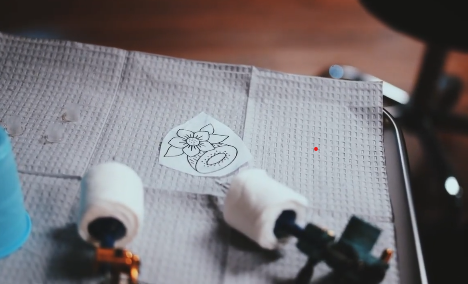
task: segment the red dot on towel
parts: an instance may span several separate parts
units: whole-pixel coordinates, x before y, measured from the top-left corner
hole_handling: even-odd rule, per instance
[[[315,146],[314,151],[318,151],[318,147],[316,147]]]

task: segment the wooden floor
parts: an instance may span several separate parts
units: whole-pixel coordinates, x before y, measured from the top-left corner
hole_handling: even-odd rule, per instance
[[[352,65],[383,79],[406,90],[411,91],[423,49],[423,44],[393,31],[380,23],[365,11],[357,1],[341,0],[297,0],[291,1],[269,0],[209,0],[201,1],[179,0],[135,0],[131,1],[115,0],[50,1],[24,0],[0,4],[0,31],[26,35],[64,39],[199,60],[252,65],[292,73],[315,75],[334,64]],[[453,236],[438,228],[447,221],[443,219],[444,208],[440,200],[441,189],[434,186],[433,173],[428,165],[427,157],[420,149],[418,141],[408,133],[406,140],[411,164],[415,202],[423,238],[429,274],[434,283],[458,283],[445,278],[453,273],[453,258],[450,251]],[[468,175],[464,175],[468,167],[468,138],[444,134],[441,139],[462,183],[468,187]],[[468,85],[468,55],[452,53],[447,63],[447,71],[459,75]],[[468,87],[455,111],[468,114]],[[461,283],[468,283],[466,277]]]

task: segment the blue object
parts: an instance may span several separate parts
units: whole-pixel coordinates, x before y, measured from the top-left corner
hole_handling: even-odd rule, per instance
[[[102,217],[96,219],[88,225],[88,230],[91,236],[96,239],[100,241],[101,247],[106,248],[113,248],[116,241],[122,238],[126,235],[126,228],[123,223],[118,220],[112,217]]]
[[[339,65],[332,65],[329,69],[329,73],[332,78],[339,79],[343,77],[344,73],[344,68]]]
[[[0,126],[0,258],[6,257],[21,247],[28,238],[31,230],[31,220],[24,206],[23,196],[17,168],[9,138],[4,129]]]

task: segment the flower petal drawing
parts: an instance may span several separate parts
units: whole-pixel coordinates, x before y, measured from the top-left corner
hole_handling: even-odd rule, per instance
[[[199,145],[196,146],[202,151],[209,151],[214,149],[213,145],[209,142],[205,141],[201,141]]]
[[[174,147],[179,148],[183,148],[187,146],[185,139],[178,137],[174,137],[167,143]]]
[[[191,131],[183,129],[179,129],[177,132],[177,135],[182,138],[187,138],[193,136],[194,133]]]
[[[219,143],[225,140],[230,136],[226,135],[221,135],[215,134],[211,134],[208,140],[211,143]]]
[[[208,132],[204,131],[201,131],[194,133],[194,137],[201,141],[206,141],[208,140],[210,135],[209,134]]]
[[[167,151],[164,157],[172,157],[179,156],[183,154],[184,154],[183,150],[182,148],[178,148],[170,146]]]
[[[200,151],[197,147],[192,146],[188,146],[184,148],[183,147],[183,152],[189,156],[189,157],[197,155]]]
[[[209,133],[209,134],[213,134],[214,132],[214,126],[213,128],[212,124],[209,124],[200,129],[200,131],[205,131]]]

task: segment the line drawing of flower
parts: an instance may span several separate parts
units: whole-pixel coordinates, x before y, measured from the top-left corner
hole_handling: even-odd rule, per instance
[[[170,146],[167,151],[164,157],[175,157],[180,155],[185,154],[190,157],[198,155],[201,151],[206,152],[214,149],[213,144],[220,143],[227,139],[230,136],[226,135],[214,134],[214,128],[210,123],[199,130],[199,131],[194,132],[190,130],[182,129],[177,130],[177,137],[172,138],[168,143]]]

